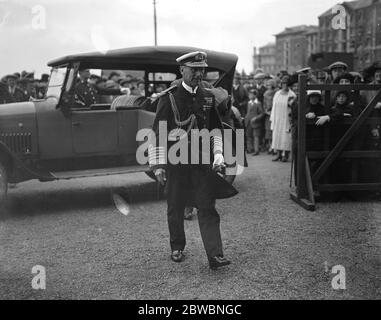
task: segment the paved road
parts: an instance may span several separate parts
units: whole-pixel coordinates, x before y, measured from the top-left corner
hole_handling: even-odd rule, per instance
[[[217,202],[221,216],[225,255],[233,261],[233,265],[215,272],[208,269],[196,220],[185,223],[187,236],[186,260],[181,264],[174,264],[169,257],[165,202],[157,200],[155,184],[143,174],[43,183],[33,181],[23,184],[10,191],[10,210],[0,222],[0,299],[11,299],[185,299],[336,299],[381,298],[381,203],[347,203],[319,204],[317,212],[307,212],[289,200],[288,189],[290,164],[272,163],[267,155],[249,158],[249,168],[235,182],[240,194],[234,198]],[[129,214],[124,216],[117,210],[111,196],[114,190],[123,187],[129,199]],[[31,272],[34,265],[43,265],[46,271],[46,290],[33,290],[31,284],[33,276]],[[330,272],[335,265],[342,265],[346,272],[346,290],[334,291],[330,283],[335,275]]]

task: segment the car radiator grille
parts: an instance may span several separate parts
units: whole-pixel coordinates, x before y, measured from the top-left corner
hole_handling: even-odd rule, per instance
[[[30,133],[1,133],[0,136],[0,141],[2,141],[11,151],[15,153],[28,154],[32,152],[32,134]]]

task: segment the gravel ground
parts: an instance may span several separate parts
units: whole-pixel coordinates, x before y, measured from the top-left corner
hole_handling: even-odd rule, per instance
[[[231,266],[215,271],[209,270],[196,219],[185,222],[187,237],[186,259],[181,265],[170,261],[165,202],[157,200],[155,183],[143,174],[43,183],[31,181],[10,190],[10,207],[0,222],[0,299],[381,299],[381,202],[320,203],[316,212],[305,211],[289,199],[289,184],[290,164],[271,162],[271,156],[262,155],[258,157],[249,157],[249,168],[234,183],[240,192],[234,199],[218,201],[225,254],[232,262]],[[121,214],[114,206],[111,193],[121,187],[129,199],[130,211],[127,216]],[[33,290],[31,284],[33,276],[31,270],[36,264],[46,267],[46,290]],[[343,265],[346,271],[346,290],[333,290],[331,284],[334,275],[330,272],[334,265]]]

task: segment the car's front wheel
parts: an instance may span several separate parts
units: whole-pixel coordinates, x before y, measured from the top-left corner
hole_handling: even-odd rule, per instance
[[[8,185],[7,172],[3,164],[0,161],[0,212],[4,211],[6,199],[7,197]]]

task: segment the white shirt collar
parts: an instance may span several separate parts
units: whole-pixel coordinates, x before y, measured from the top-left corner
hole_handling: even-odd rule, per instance
[[[186,91],[187,91],[192,94],[195,94],[197,92],[198,86],[194,88],[194,90],[183,81],[182,84],[182,85]]]

